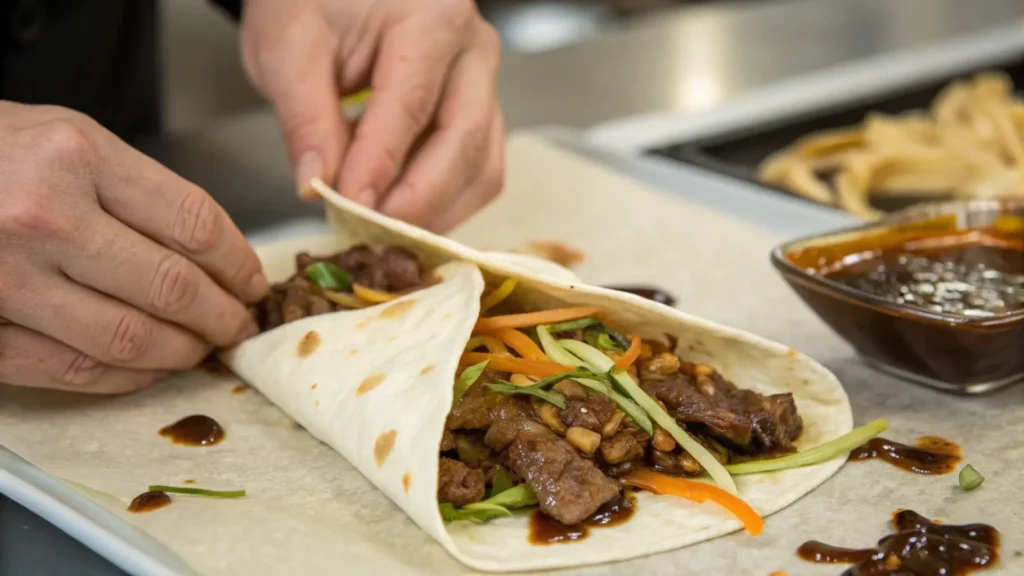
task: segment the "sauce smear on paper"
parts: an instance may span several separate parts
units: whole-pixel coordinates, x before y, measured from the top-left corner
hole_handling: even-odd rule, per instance
[[[139,513],[152,511],[170,505],[172,501],[169,495],[161,491],[151,491],[140,494],[133,499],[128,508],[128,512]]]
[[[999,534],[995,528],[984,524],[948,525],[937,523],[909,510],[899,510],[894,513],[892,521],[895,532],[880,539],[874,549],[846,549],[811,540],[799,547],[798,554],[804,560],[817,563],[846,563],[855,565],[843,572],[843,576],[891,576],[904,575],[927,576],[960,576],[992,567],[998,562]]]
[[[189,446],[208,446],[216,444],[223,440],[225,434],[224,430],[216,420],[204,415],[191,415],[163,428],[158,433],[162,436],[168,438],[174,443]]]
[[[882,438],[874,438],[866,444],[852,451],[849,460],[857,461],[879,459],[906,471],[928,475],[941,475],[953,472],[962,458],[961,450],[955,443],[936,437],[929,436],[918,439],[916,446],[910,446]]]
[[[628,493],[616,497],[602,505],[595,513],[581,523],[574,525],[565,525],[538,510],[532,513],[529,520],[529,541],[536,545],[543,545],[580,540],[589,535],[589,529],[619,525],[627,521],[633,516],[635,509],[635,497]]]

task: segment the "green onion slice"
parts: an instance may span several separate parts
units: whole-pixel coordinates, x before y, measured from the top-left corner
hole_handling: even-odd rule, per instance
[[[246,495],[246,490],[221,491],[188,487],[179,487],[160,485],[152,485],[148,487],[148,491],[183,494],[216,498],[240,498]]]
[[[484,384],[487,388],[507,395],[516,394],[532,395],[552,404],[561,409],[565,409],[566,403],[564,396],[557,392],[541,389],[535,385],[527,386],[518,386],[506,381],[499,381],[495,382],[489,382]]]
[[[846,454],[887,430],[887,424],[885,420],[880,418],[863,425],[844,435],[805,451],[776,458],[738,463],[725,467],[731,474],[739,475],[782,470],[818,464]]]
[[[611,373],[615,381],[623,390],[630,397],[649,415],[651,419],[664,429],[679,443],[682,448],[692,455],[717,484],[734,495],[737,491],[735,484],[726,468],[701,444],[688,435],[652,398],[645,393],[629,374],[623,371],[615,371]],[[579,358],[595,372],[610,372],[614,366],[614,362],[600,351],[585,343],[573,340],[562,340],[558,342],[571,353]]]
[[[333,264],[325,262],[318,262],[308,266],[305,271],[309,280],[319,287],[327,290],[350,291],[352,284],[351,279],[347,273],[337,266]]]
[[[454,384],[453,399],[452,405],[454,406],[483,373],[488,365],[488,360],[480,363],[466,367],[459,376]]]
[[[576,320],[550,325],[547,327],[551,333],[555,334],[583,329],[600,324],[598,319],[591,317],[587,317]]]
[[[985,479],[971,464],[966,464],[959,474],[959,484],[964,491],[971,491],[981,486]]]

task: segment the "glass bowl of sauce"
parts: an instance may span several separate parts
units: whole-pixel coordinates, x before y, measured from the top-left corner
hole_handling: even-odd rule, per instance
[[[1024,198],[943,202],[916,206],[874,223],[789,242],[773,249],[771,262],[797,294],[870,365],[910,381],[961,394],[985,393],[1024,379]]]

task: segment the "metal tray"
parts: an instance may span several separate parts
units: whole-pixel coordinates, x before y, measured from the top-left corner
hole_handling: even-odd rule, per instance
[[[782,188],[765,184],[758,179],[756,173],[759,163],[773,153],[784,148],[799,138],[817,131],[836,129],[859,124],[869,112],[896,114],[916,110],[926,109],[941,90],[954,80],[967,78],[984,71],[1002,71],[1009,75],[1015,86],[1024,87],[1024,50],[1018,57],[966,70],[908,88],[894,90],[882,96],[872,97],[836,107],[824,107],[784,118],[776,118],[751,126],[646,149],[643,154],[659,157],[702,168],[756,185],[762,189],[796,198],[809,203],[813,202]],[[920,197],[889,196],[872,202],[875,207],[886,212],[893,212],[920,202]],[[941,200],[946,198],[932,196],[927,200]]]

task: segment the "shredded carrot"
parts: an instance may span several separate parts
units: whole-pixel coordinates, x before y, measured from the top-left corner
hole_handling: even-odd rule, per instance
[[[560,374],[573,370],[575,368],[548,361],[540,361],[509,357],[498,356],[493,354],[468,352],[462,355],[460,365],[472,365],[488,361],[487,369],[496,371],[515,373],[543,378]]]
[[[639,469],[627,474],[624,478],[625,483],[638,488],[659,494],[665,494],[681,497],[691,501],[701,503],[709,500],[723,507],[743,523],[748,533],[757,537],[762,531],[765,521],[745,501],[714,485],[666,475],[647,469]]]
[[[481,335],[470,338],[463,351],[471,352],[481,347],[485,347],[491,354],[503,356],[513,357],[503,342],[493,336],[487,335]]]
[[[367,302],[375,304],[387,302],[395,299],[399,297],[399,295],[381,291],[356,283],[352,285],[353,293],[361,299]]]
[[[632,336],[629,348],[622,356],[615,361],[615,369],[628,370],[640,355],[642,346],[642,340],[640,336],[635,335]]]
[[[528,313],[489,317],[479,319],[473,333],[484,333],[503,328],[523,328],[532,327],[544,324],[550,324],[601,315],[602,309],[594,307],[572,307],[568,308],[553,309]]]
[[[334,303],[349,309],[357,309],[364,308],[370,305],[370,304],[360,299],[351,293],[322,290],[321,293],[323,297]]]
[[[513,278],[508,278],[502,282],[499,286],[482,300],[481,305],[481,313],[482,313],[496,306],[507,298],[513,291],[517,284],[517,280]]]
[[[526,359],[535,360],[547,361],[548,358],[538,345],[528,336],[524,333],[512,328],[502,328],[488,333],[512,349],[522,357]]]

